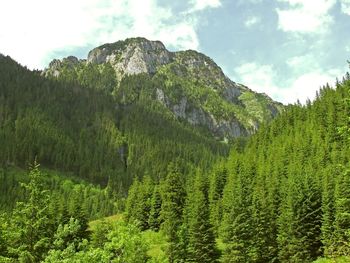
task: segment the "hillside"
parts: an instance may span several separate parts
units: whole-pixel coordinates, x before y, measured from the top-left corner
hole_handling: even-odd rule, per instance
[[[184,166],[189,165],[207,166],[210,161],[226,154],[228,150],[228,146],[217,141],[201,130],[177,121],[173,116],[163,112],[163,106],[147,98],[138,100],[130,107],[119,107],[114,98],[97,88],[87,88],[76,81],[49,79],[40,76],[40,72],[32,72],[22,67],[8,57],[0,57],[0,73],[1,77],[0,90],[1,107],[0,111],[1,135],[0,161],[3,166],[17,166],[25,168],[36,158],[44,166],[49,168],[72,173],[81,178],[89,181],[106,185],[109,180],[124,191],[130,183],[133,177],[149,172],[155,178],[162,177],[168,161],[176,158],[183,162]],[[133,86],[143,85],[147,87],[149,83],[144,76],[136,76],[130,79],[124,80],[122,85]]]
[[[349,186],[350,90],[350,78],[348,74],[334,89],[327,86],[321,89],[316,100],[306,105],[291,105],[270,124],[262,126],[256,134],[249,138],[246,145],[234,144],[227,160],[221,160],[215,164],[209,173],[198,167],[187,174],[180,161],[171,162],[167,167],[165,179],[158,181],[147,175],[140,179],[135,179],[129,191],[124,213],[87,224],[86,207],[74,205],[71,211],[63,206],[61,210],[52,209],[48,204],[63,204],[62,200],[52,203],[52,196],[47,192],[43,174],[35,163],[30,171],[28,181],[25,185],[27,200],[16,204],[12,213],[0,215],[0,259],[4,262],[133,262],[194,262],[203,263],[222,262],[226,263],[255,262],[348,262],[350,254]],[[96,191],[98,198],[106,196]],[[69,189],[66,182],[64,189]]]
[[[227,161],[216,164],[209,175],[198,171],[187,180],[175,167],[170,167],[166,181],[152,184],[147,178],[141,182],[135,181],[130,190],[127,202],[125,219],[131,222],[137,222],[142,230],[164,231],[169,243],[168,256],[191,262],[216,262],[217,257],[215,240],[219,239],[222,251],[221,262],[312,262],[322,257],[329,258],[331,262],[348,262],[350,254],[350,221],[349,217],[350,205],[350,176],[350,150],[349,146],[350,130],[350,79],[349,74],[333,89],[327,85],[321,89],[316,100],[305,105],[292,105],[287,107],[285,111],[268,125],[261,127],[259,131],[249,139],[245,147],[233,147]],[[321,259],[316,262],[328,262]]]

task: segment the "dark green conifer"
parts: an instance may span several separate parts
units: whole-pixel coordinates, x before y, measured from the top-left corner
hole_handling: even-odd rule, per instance
[[[187,206],[188,205],[187,210],[189,214],[186,216],[188,217],[187,221],[188,231],[187,260],[188,262],[205,263],[217,262],[219,254],[216,245],[215,237],[212,224],[210,222],[209,200],[208,195],[208,191],[209,185],[204,175],[198,172],[192,189],[188,196]]]

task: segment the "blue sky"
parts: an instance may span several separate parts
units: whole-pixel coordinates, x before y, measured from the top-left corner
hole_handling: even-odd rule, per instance
[[[178,0],[54,0],[12,0],[0,2],[2,13],[0,17],[0,52],[10,56],[30,68],[44,68],[54,58],[60,58],[70,55],[85,58],[89,50],[101,44],[113,42],[130,37],[141,36],[153,40],[160,40],[172,51],[188,49],[194,49],[204,53],[213,59],[233,81],[241,83],[259,92],[264,92],[276,100],[286,103],[292,103],[299,99],[302,103],[308,98],[313,99],[317,89],[327,82],[334,84],[336,77],[341,78],[349,68],[346,61],[350,59],[350,0],[190,0],[186,1]]]

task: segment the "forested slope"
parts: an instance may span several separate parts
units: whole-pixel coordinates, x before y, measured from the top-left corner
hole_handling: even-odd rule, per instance
[[[227,153],[227,146],[215,140],[204,132],[179,122],[170,116],[164,114],[163,106],[153,101],[140,98],[131,105],[119,107],[115,100],[106,92],[90,86],[83,86],[69,77],[58,79],[46,79],[37,72],[29,71],[7,57],[0,57],[0,73],[1,77],[0,88],[0,144],[0,160],[1,166],[17,166],[25,168],[36,158],[41,165],[52,169],[71,173],[80,178],[96,183],[106,185],[109,179],[118,187],[125,192],[133,177],[142,175],[147,171],[155,177],[162,177],[165,172],[166,163],[176,158],[187,164],[196,165],[206,160],[203,164],[208,165],[209,161]],[[131,91],[141,85],[147,88],[147,78],[143,76],[135,76],[123,81],[122,86]]]
[[[126,220],[139,222],[142,229],[159,229],[165,233],[169,241],[168,256],[191,262],[214,262],[218,258],[215,252],[215,238],[220,240],[222,251],[221,262],[311,262],[319,257],[327,257],[350,256],[349,214],[350,186],[349,164],[350,148],[350,80],[348,76],[333,89],[327,85],[320,90],[316,100],[305,105],[291,105],[270,124],[263,127],[249,139],[245,148],[237,145],[233,148],[227,161],[216,165],[208,177],[201,171],[186,179],[178,170],[170,169],[167,179],[159,185],[152,183],[146,178],[142,183],[136,181],[130,190],[126,210]]]

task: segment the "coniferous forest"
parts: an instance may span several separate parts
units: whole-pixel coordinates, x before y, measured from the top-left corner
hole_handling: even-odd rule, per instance
[[[186,262],[257,262],[293,262],[350,262],[350,78],[349,73],[332,87],[327,84],[319,90],[315,100],[302,104],[287,105],[274,119],[262,123],[257,131],[249,137],[235,138],[225,142],[213,137],[205,127],[196,127],[175,118],[159,103],[152,99],[152,92],[164,83],[162,79],[145,74],[127,76],[121,80],[116,79],[108,67],[89,66],[75,71],[68,68],[57,77],[46,77],[39,71],[30,71],[9,58],[0,56],[0,262],[167,262],[171,263]]]

